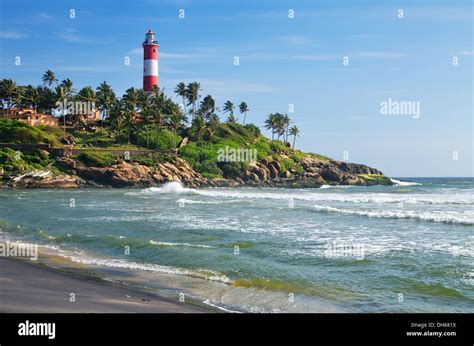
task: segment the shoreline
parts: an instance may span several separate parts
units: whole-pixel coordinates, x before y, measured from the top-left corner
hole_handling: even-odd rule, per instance
[[[186,298],[186,303],[180,303],[154,293],[108,281],[79,274],[60,270],[26,260],[0,257],[0,313],[7,313],[216,313],[221,311],[195,301],[190,298]],[[75,293],[75,302],[70,302],[71,293]]]

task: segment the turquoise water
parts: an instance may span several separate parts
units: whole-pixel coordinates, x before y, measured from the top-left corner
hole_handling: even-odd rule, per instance
[[[62,190],[0,190],[0,218],[3,222],[1,237],[39,243],[74,261],[84,263],[94,269],[114,268],[121,270],[113,276],[126,282],[128,273],[144,274],[139,283],[152,289],[157,282],[212,304],[239,311],[287,311],[291,312],[328,311],[371,312],[474,312],[474,178],[405,178],[395,186],[359,187],[324,187],[320,189],[226,188],[186,189],[173,182],[162,187],[140,190],[106,189]]]

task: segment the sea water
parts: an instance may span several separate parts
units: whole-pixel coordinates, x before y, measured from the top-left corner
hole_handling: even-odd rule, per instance
[[[474,312],[474,178],[407,178],[394,180],[395,186],[324,186],[318,189],[248,188],[184,188],[177,181],[158,188],[138,189],[0,190],[0,239],[37,243],[75,263],[80,263],[106,279],[140,286],[150,290],[165,291],[173,297],[189,296],[225,310],[253,312]]]

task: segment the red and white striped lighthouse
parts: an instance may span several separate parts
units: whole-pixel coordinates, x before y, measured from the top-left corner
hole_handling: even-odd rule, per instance
[[[142,45],[144,49],[144,59],[143,82],[143,88],[146,93],[152,91],[154,85],[158,86],[158,49],[159,45],[155,38],[155,35],[151,29],[146,34],[146,38]]]

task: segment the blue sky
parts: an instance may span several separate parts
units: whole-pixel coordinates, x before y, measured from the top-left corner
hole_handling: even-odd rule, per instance
[[[198,80],[203,88],[202,95],[212,94],[221,106],[228,98],[236,104],[246,100],[250,109],[248,119],[260,126],[269,112],[288,113],[290,104],[294,104],[294,112],[289,114],[301,131],[297,147],[342,160],[346,151],[349,161],[371,165],[392,176],[473,176],[473,10],[471,1],[367,1],[199,0],[87,1],[47,1],[1,0],[0,31],[0,78],[14,78],[20,84],[41,84],[41,76],[46,69],[53,69],[60,79],[71,78],[78,89],[89,84],[94,87],[106,79],[120,95],[130,86],[142,87],[142,42],[149,27],[155,31],[160,44],[159,57],[160,85],[171,95],[177,82]],[[421,113],[417,119],[410,115],[380,115],[380,102],[388,100],[419,102]],[[185,10],[185,19],[179,19],[180,8]],[[239,56],[240,66],[234,66],[234,56]],[[349,57],[349,65],[343,65],[343,56]],[[294,9],[294,19],[287,16],[290,9]],[[21,65],[15,65],[16,56],[21,57]],[[453,65],[453,56],[458,57],[458,66]],[[130,58],[130,66],[123,64],[126,57]],[[70,9],[75,10],[75,18],[70,18]],[[399,9],[403,9],[403,18],[399,18]]]

